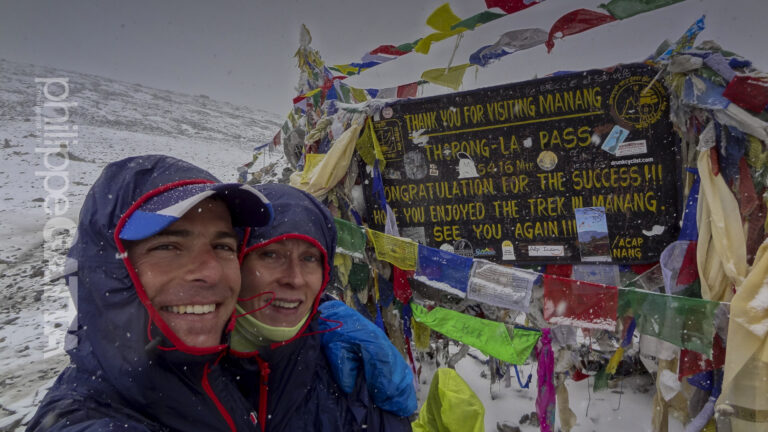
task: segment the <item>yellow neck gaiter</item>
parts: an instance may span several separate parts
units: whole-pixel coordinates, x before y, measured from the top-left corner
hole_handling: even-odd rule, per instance
[[[231,346],[234,350],[244,352],[250,352],[269,345],[275,342],[281,342],[287,340],[296,335],[307,319],[309,315],[308,313],[295,327],[277,327],[268,325],[259,321],[251,315],[243,315],[246,311],[242,309],[240,305],[236,305],[236,314],[241,316],[237,319],[236,324],[231,337]]]

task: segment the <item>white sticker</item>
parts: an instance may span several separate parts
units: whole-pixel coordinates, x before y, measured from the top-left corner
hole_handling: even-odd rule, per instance
[[[561,257],[565,255],[564,250],[564,246],[560,245],[532,245],[528,247],[528,255],[532,257],[534,256],[549,257]]]
[[[665,227],[663,226],[658,225],[654,225],[651,230],[642,230],[642,233],[647,236],[651,236],[658,235],[662,234],[665,230]]]
[[[647,148],[645,140],[634,141],[624,142],[619,145],[616,151],[615,156],[620,157],[639,154],[643,154],[647,153]]]
[[[507,240],[505,240],[502,244],[502,260],[516,260],[515,252],[514,251],[514,247],[511,241]]]

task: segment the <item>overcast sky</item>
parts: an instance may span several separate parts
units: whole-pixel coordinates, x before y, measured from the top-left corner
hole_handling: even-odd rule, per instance
[[[353,62],[378,45],[408,43],[431,32],[424,20],[443,0],[354,1],[350,0],[253,0],[231,1],[191,0],[158,1],[138,0],[4,1],[0,18],[0,57],[15,61],[38,64],[100,75],[157,88],[197,94],[285,114],[290,108],[298,75],[293,55],[297,47],[300,24],[305,22],[314,38],[312,44],[329,64]],[[763,70],[768,70],[768,39],[764,30],[768,12],[768,0],[688,0],[659,10],[616,22],[558,41],[551,55],[541,46],[509,56],[477,72],[467,72],[463,90],[528,79],[560,70],[579,70],[644,59],[665,39],[676,40],[701,14],[707,14],[706,29],[698,40],[713,40],[751,60]],[[549,28],[563,14],[580,7],[595,9],[601,0],[547,0],[524,11],[500,19],[465,34],[452,64],[467,63],[470,52],[496,41],[505,31],[531,27]],[[434,45],[429,55],[412,53],[346,81],[356,87],[389,87],[418,80],[423,70],[447,66],[456,41],[454,37]],[[485,9],[484,0],[451,0],[452,10],[463,19]],[[424,89],[426,95],[448,91],[431,85]]]

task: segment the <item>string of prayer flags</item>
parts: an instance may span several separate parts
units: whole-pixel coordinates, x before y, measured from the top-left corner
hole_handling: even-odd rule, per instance
[[[467,288],[473,263],[472,258],[462,256],[446,251],[425,246],[419,244],[418,249],[418,264],[415,275],[416,279],[438,289],[442,290],[461,297],[465,297],[467,293]]]
[[[470,55],[470,63],[484,67],[497,59],[507,55],[544,44],[548,37],[548,32],[540,28],[527,28],[509,31],[503,34],[496,43],[481,48]]]
[[[541,332],[532,329],[516,328],[509,329],[502,323],[475,317],[451,310],[437,307],[428,312],[426,308],[411,302],[414,319],[449,338],[456,340],[476,348],[485,354],[509,363],[519,365],[524,363],[528,357],[541,336]]]
[[[548,38],[545,43],[548,53],[554,48],[554,42],[555,38],[561,39],[567,36],[577,34],[616,20],[614,16],[586,9],[577,9],[564,15],[555,22],[549,31]]]
[[[422,74],[420,78],[434,84],[450,88],[456,91],[461,87],[466,69],[472,65],[468,63],[447,68],[439,68],[426,70]]]
[[[470,277],[467,293],[468,299],[518,311],[527,312],[530,304],[533,283],[538,278],[539,274],[526,270],[502,266],[485,260],[476,260]]]
[[[553,324],[599,329],[611,331],[615,330],[617,317],[618,297],[618,287],[573,280],[544,274],[543,316],[546,321]]]
[[[372,240],[375,250],[378,259],[389,262],[402,269],[407,270],[415,270],[417,261],[418,249],[418,243],[411,240],[382,233],[372,230],[367,230]]]
[[[337,232],[337,252],[358,258],[365,259],[364,252],[367,237],[364,228],[343,219],[334,218]]]
[[[621,20],[643,13],[668,6],[682,1],[684,0],[644,0],[640,1],[636,0],[612,0],[607,3],[598,5],[600,8],[604,9],[617,19]]]
[[[708,357],[712,355],[712,346],[714,334],[714,323],[715,311],[720,303],[707,300],[670,295],[632,289],[622,289],[619,298],[619,314],[630,312],[637,319],[637,328],[640,333],[656,337],[677,346],[701,353]]]

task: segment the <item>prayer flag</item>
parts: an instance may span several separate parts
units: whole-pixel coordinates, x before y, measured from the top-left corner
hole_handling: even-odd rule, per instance
[[[485,0],[486,6],[488,9],[496,7],[502,10],[507,14],[511,14],[535,5],[544,1],[545,0]]]
[[[562,39],[567,36],[580,33],[585,31],[616,20],[613,16],[586,9],[578,9],[564,15],[556,21],[550,29],[547,41],[545,43],[549,53],[554,48],[554,38]]]
[[[369,229],[368,232],[372,238],[377,258],[391,263],[405,270],[414,270],[416,267],[418,248],[418,243],[411,240],[389,235]]]
[[[454,90],[458,90],[462,84],[466,69],[472,65],[468,63],[468,64],[459,65],[451,67],[446,71],[446,68],[431,69],[424,72],[421,76],[421,78],[432,83],[453,89]]]
[[[630,310],[637,321],[637,328],[640,333],[652,336],[668,342],[674,345],[701,353],[709,357],[712,353],[712,346],[714,334],[714,312],[720,303],[706,300],[662,294],[632,289],[621,289],[619,299],[619,309],[622,313]]]
[[[339,253],[346,254],[357,258],[364,259],[364,251],[366,243],[366,236],[364,228],[345,220],[339,218],[335,218],[335,223],[337,231],[337,247],[336,251]]]
[[[416,279],[438,289],[463,297],[467,295],[467,286],[469,282],[469,278],[473,263],[473,259],[442,250],[420,245],[418,247],[418,263],[415,275]]]
[[[622,20],[638,14],[665,7],[684,0],[612,0],[607,3],[598,5],[600,8],[604,9],[617,19]]]
[[[531,271],[516,268],[506,267],[483,260],[475,260],[475,264],[470,278],[467,293],[467,298],[495,306],[527,312],[530,304],[533,283],[539,275]]]
[[[617,287],[593,283],[573,280],[544,274],[543,318],[548,322],[554,324],[588,328],[602,329],[611,331],[615,329],[617,317],[618,291]]]
[[[521,328],[508,329],[503,323],[482,319],[451,310],[438,307],[429,311],[416,303],[410,303],[413,314],[415,320],[448,337],[476,348],[485,354],[512,364],[523,364],[529,356],[541,335],[539,331]]]

